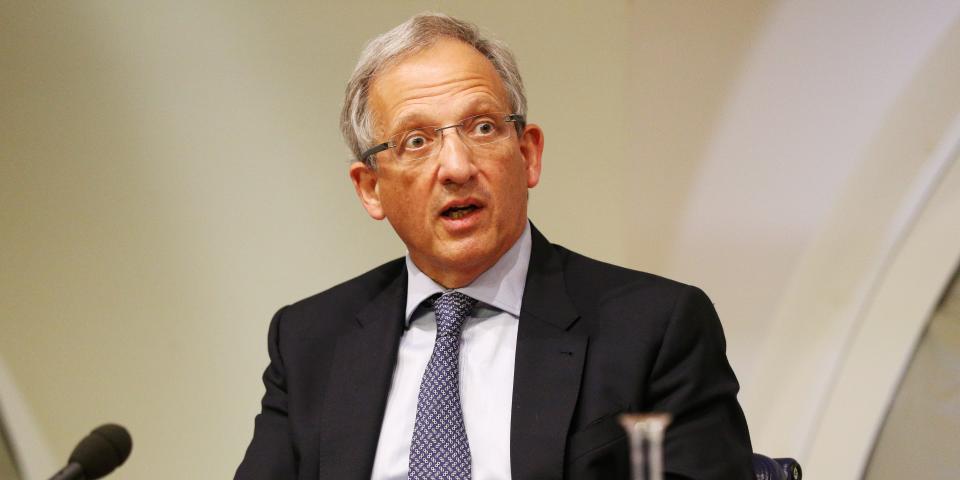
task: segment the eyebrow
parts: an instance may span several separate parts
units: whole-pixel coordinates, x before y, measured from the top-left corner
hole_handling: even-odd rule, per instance
[[[440,126],[438,121],[432,120],[428,120],[429,116],[422,111],[417,111],[403,114],[396,119],[393,127],[387,135],[393,135],[414,129],[427,126]],[[502,108],[497,103],[485,98],[479,98],[476,100],[470,101],[463,110],[471,113],[462,113],[461,119],[469,116],[496,112]],[[503,112],[508,114],[513,112]]]
[[[412,128],[418,128],[432,122],[427,120],[427,116],[423,113],[418,111],[412,113],[404,114],[397,118],[394,123],[394,127],[391,129],[390,134],[394,134],[406,131]]]

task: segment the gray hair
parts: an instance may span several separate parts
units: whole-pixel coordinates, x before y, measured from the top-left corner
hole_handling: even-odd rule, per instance
[[[368,107],[369,85],[379,72],[405,57],[429,47],[440,39],[445,37],[459,40],[472,46],[490,61],[502,80],[509,97],[511,112],[526,116],[526,99],[522,80],[513,54],[505,44],[495,39],[483,36],[476,25],[439,13],[423,13],[415,16],[387,32],[371,40],[365,47],[347,85],[344,104],[341,113],[341,132],[356,161],[366,162],[372,167],[376,167],[374,158],[361,158],[362,152],[374,145],[374,121],[373,114]]]

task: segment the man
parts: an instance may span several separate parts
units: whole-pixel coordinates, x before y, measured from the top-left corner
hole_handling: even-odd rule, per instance
[[[373,219],[387,219],[408,249],[408,255],[279,311],[271,323],[268,346],[271,361],[263,376],[266,390],[252,441],[236,474],[237,479],[469,478],[480,479],[628,478],[627,441],[617,419],[621,412],[668,412],[674,419],[664,443],[667,478],[750,479],[750,441],[736,395],[739,387],[726,359],[722,330],[710,301],[700,290],[661,278],[597,262],[549,243],[527,220],[527,193],[539,182],[544,136],[538,125],[525,123],[525,96],[513,57],[503,44],[481,37],[473,25],[440,14],[418,15],[368,44],[348,86],[342,121],[345,136],[357,160],[349,171],[362,205]]]

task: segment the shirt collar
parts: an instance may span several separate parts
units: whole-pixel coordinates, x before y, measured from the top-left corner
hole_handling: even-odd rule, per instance
[[[512,315],[519,318],[531,250],[532,238],[530,225],[528,221],[521,236],[509,250],[489,269],[483,273],[469,285],[455,290]],[[413,313],[421,303],[432,295],[446,291],[444,287],[438,284],[415,265],[408,253],[405,258],[408,277],[408,284],[405,314],[405,321],[408,325]]]

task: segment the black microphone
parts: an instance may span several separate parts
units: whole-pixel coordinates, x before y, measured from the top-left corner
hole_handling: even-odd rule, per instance
[[[104,477],[118,467],[128,458],[132,448],[132,439],[124,427],[114,424],[105,424],[95,429],[78,443],[69,458],[68,465],[54,475],[50,480],[94,480]]]

